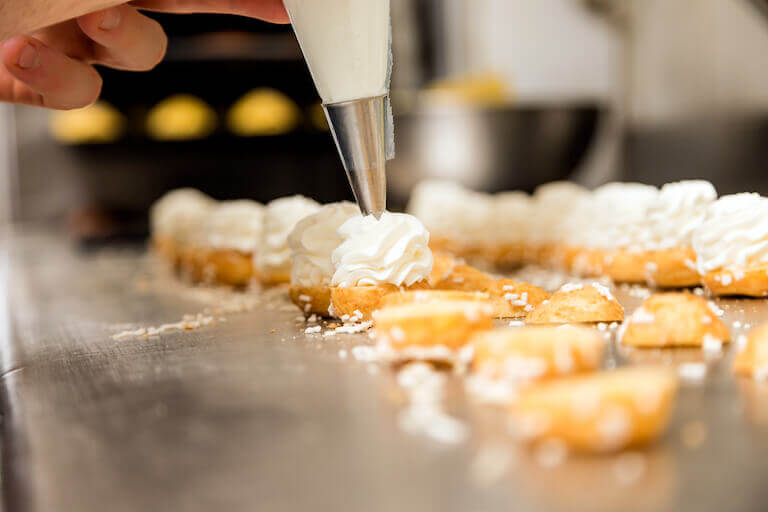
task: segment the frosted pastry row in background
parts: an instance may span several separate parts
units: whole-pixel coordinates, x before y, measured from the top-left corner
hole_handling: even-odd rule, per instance
[[[517,192],[488,195],[467,190],[452,182],[424,181],[413,192],[408,211],[420,218],[432,233],[432,246],[471,258],[482,258],[496,265],[507,266],[531,263],[558,268],[589,276],[607,275],[618,282],[645,283],[662,287],[686,287],[704,284],[716,294],[766,296],[768,290],[768,200],[756,194],[744,193],[718,198],[714,187],[706,181],[693,180],[667,184],[659,188],[637,183],[610,183],[592,191],[569,182],[556,182],[540,186],[533,195]]]
[[[218,202],[194,189],[180,189],[168,193],[155,204],[151,211],[152,242],[157,251],[192,280],[242,286],[256,280],[268,285],[292,282],[300,287],[346,287],[382,285],[407,286],[426,279],[432,269],[432,255],[429,249],[429,234],[421,222],[409,215],[385,212],[380,219],[362,216],[354,203],[342,202],[324,206],[303,196],[294,196],[277,199],[265,205],[249,200],[226,201]]]

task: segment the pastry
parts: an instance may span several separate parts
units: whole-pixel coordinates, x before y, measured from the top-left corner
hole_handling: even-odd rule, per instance
[[[452,273],[455,267],[460,264],[460,260],[449,254],[444,252],[437,252],[433,250],[433,268],[428,279],[429,283],[432,287],[435,287]]]
[[[526,261],[546,266],[563,267],[565,263],[563,251],[567,232],[566,220],[576,208],[579,202],[589,197],[590,192],[586,188],[570,182],[560,181],[538,186],[533,195],[532,206],[533,212],[530,216],[530,225],[528,231],[525,255]]]
[[[338,318],[349,315],[366,321],[379,306],[381,298],[397,290],[429,288],[429,277],[432,271],[433,259],[429,246],[429,234],[423,224],[412,215],[384,212],[378,220],[373,216],[353,216],[338,228],[337,232],[343,241],[331,254],[334,271],[331,281],[331,313]]]
[[[768,324],[764,324],[750,330],[745,340],[739,346],[733,362],[733,371],[737,374],[748,376],[754,379],[763,381],[768,379]]]
[[[444,290],[471,291],[485,291],[490,287],[494,280],[494,278],[488,274],[466,264],[457,264],[451,268],[449,272],[444,275],[442,279],[433,284],[435,289]]]
[[[768,200],[755,193],[743,193],[722,197],[709,206],[705,219],[694,231],[692,241],[693,248],[696,254],[696,264],[703,283],[713,294],[722,296],[739,295],[758,297],[768,296]]]
[[[624,368],[590,375],[569,377],[541,382],[524,389],[512,406],[515,432],[520,438],[531,441],[553,441],[563,443],[571,450],[582,452],[610,452],[647,444],[658,438],[664,433],[670,417],[677,389],[676,375],[666,368]]]
[[[594,371],[599,368],[602,360],[605,343],[601,336],[594,330],[576,327],[542,327],[509,328],[479,333],[474,336],[471,341],[474,352],[472,367],[474,373],[492,379],[509,379],[515,381],[526,381],[575,373]]]
[[[341,202],[327,205],[298,222],[288,237],[288,245],[291,251],[290,296],[293,302],[308,314],[328,315],[331,302],[331,290],[332,280],[335,270],[332,260],[332,253],[344,240],[337,231],[339,227],[352,217],[361,214],[357,206],[349,202]]]
[[[200,234],[201,228],[205,223],[209,214],[215,209],[216,201],[198,190],[188,188],[170,191],[154,203],[150,210],[150,222],[152,245],[156,252],[165,260],[175,266],[179,264],[184,254],[194,238]]]
[[[261,239],[254,256],[255,268],[260,280],[265,284],[270,285],[289,283],[291,270],[291,250],[288,244],[288,237],[298,222],[309,215],[317,212],[321,207],[316,201],[297,195],[275,200],[267,204],[265,213],[263,230]]]
[[[235,286],[244,286],[250,283],[254,276],[253,255],[262,233],[264,209],[263,205],[250,200],[222,201],[211,211],[202,228],[202,234],[188,250],[184,264],[188,273],[197,279],[207,282]]]
[[[548,293],[542,289],[531,284],[519,282],[509,279],[497,279],[489,283],[482,291],[489,294],[494,301],[496,312],[498,318],[525,318],[526,315],[550,297]]]
[[[212,133],[216,127],[217,121],[216,112],[206,103],[198,97],[186,94],[179,94],[170,97],[160,102],[149,112],[146,122],[147,133],[153,139],[163,141],[180,141],[201,139],[206,137]]]
[[[577,284],[567,284],[533,310],[527,314],[525,321],[530,324],[565,323],[589,323],[622,321],[624,317],[624,309],[612,294],[608,288],[597,283],[587,285]]]
[[[692,247],[693,232],[703,223],[708,208],[717,198],[717,192],[710,182],[698,180],[693,180],[666,184],[662,187],[656,198],[649,207],[647,217],[648,235],[644,248],[647,255],[645,266],[647,284],[665,288],[674,288],[696,286],[702,282],[695,264],[696,257]]]
[[[647,239],[646,215],[649,205],[657,198],[658,190],[654,187],[637,183],[611,183],[596,189],[589,199],[581,202],[574,218],[566,222],[570,232],[566,237],[570,252],[567,259],[573,271],[586,276],[596,276],[607,275],[617,282],[644,283],[646,272],[643,245]]]
[[[702,347],[709,343],[721,345],[730,341],[730,334],[726,326],[703,298],[689,293],[666,293],[651,296],[632,314],[622,326],[618,338],[624,345],[649,348],[676,347]]]
[[[451,301],[472,302],[478,302],[488,304],[493,304],[493,300],[489,294],[481,292],[443,290],[423,289],[425,290],[406,291],[398,292],[387,295],[382,299],[380,304],[382,308],[410,304]]]
[[[492,328],[492,308],[487,304],[478,302],[446,301],[433,301],[433,302],[409,304],[384,308],[374,314],[374,326],[377,340],[396,350],[411,348],[427,348],[444,347],[450,350],[457,350],[465,346],[474,333]]]
[[[433,288],[437,290],[447,290],[471,292],[483,292],[488,294],[494,302],[494,307],[497,318],[522,318],[535,307],[548,298],[549,294],[540,288],[526,283],[517,282],[510,279],[497,279],[486,273],[465,264],[457,264],[438,281],[433,284]]]
[[[524,192],[506,192],[493,195],[493,211],[488,228],[489,232],[487,236],[488,242],[484,259],[492,263],[497,267],[503,269],[509,269],[519,267],[524,261],[529,224],[532,217],[532,199]]]
[[[488,254],[489,226],[494,215],[494,200],[488,195],[471,191],[454,182],[435,180],[428,180],[420,183],[415,187],[407,210],[422,221],[431,233],[431,248],[435,251],[444,251],[467,258],[483,258]]]

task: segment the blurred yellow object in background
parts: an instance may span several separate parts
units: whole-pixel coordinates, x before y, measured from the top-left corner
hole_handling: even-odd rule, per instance
[[[230,109],[227,116],[227,122],[229,130],[236,135],[244,137],[281,135],[289,132],[296,128],[300,119],[300,113],[299,109],[293,100],[281,92],[270,88],[253,89],[238,100]]]
[[[316,103],[310,107],[309,112],[309,116],[312,126],[316,129],[322,131],[329,131],[329,126],[327,118],[325,112],[321,103]]]
[[[422,91],[422,100],[431,104],[464,104],[474,106],[502,106],[511,103],[513,99],[511,88],[499,74],[489,72],[481,74],[453,77],[433,82]]]
[[[204,138],[212,133],[217,123],[217,116],[215,112],[209,105],[199,98],[188,94],[179,94],[167,98],[158,103],[149,113],[146,123],[147,134],[154,139],[164,141],[174,141],[199,139]]]
[[[92,105],[81,109],[53,112],[50,117],[49,130],[52,137],[59,142],[67,144],[102,144],[115,142],[124,133],[126,122],[122,114],[111,105],[102,100]]]

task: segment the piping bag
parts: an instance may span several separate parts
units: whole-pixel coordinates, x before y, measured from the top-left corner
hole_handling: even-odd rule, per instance
[[[390,0],[283,0],[296,35],[320,96],[329,125],[357,203],[364,215],[374,215],[378,218],[386,208],[386,161],[394,157],[394,127],[389,94],[389,85],[392,66]]]

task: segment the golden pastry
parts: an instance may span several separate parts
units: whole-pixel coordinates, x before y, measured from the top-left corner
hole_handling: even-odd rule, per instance
[[[517,401],[511,405],[516,432],[521,438],[533,441],[553,440],[564,443],[571,450],[586,452],[610,452],[647,444],[658,438],[664,433],[672,411],[677,389],[676,375],[670,370],[662,368],[625,368],[590,375],[569,377],[541,382],[523,390]]]
[[[593,283],[589,285],[569,284],[564,286],[527,315],[525,321],[531,324],[564,323],[589,323],[623,321],[624,317],[624,309],[611,293],[608,288],[597,283]]]
[[[670,347],[700,347],[709,342],[720,344],[730,341],[730,334],[728,329],[703,298],[689,293],[666,293],[651,296],[630,316],[622,327],[619,336],[621,342],[629,346],[653,348]]]
[[[745,343],[739,347],[733,361],[733,371],[737,374],[749,376],[757,380],[764,380],[768,379],[768,324],[763,324],[754,328],[748,333]]]
[[[601,336],[594,330],[576,327],[552,327],[535,327],[509,328],[479,333],[472,337],[471,343],[474,349],[473,372],[494,379],[531,380],[597,370],[602,362],[605,343]]]
[[[476,302],[448,301],[436,301],[424,303],[408,304],[383,308],[374,314],[374,324],[377,339],[387,344],[396,350],[412,347],[446,347],[455,351],[466,345],[474,333],[492,328],[492,308],[487,304]]]

